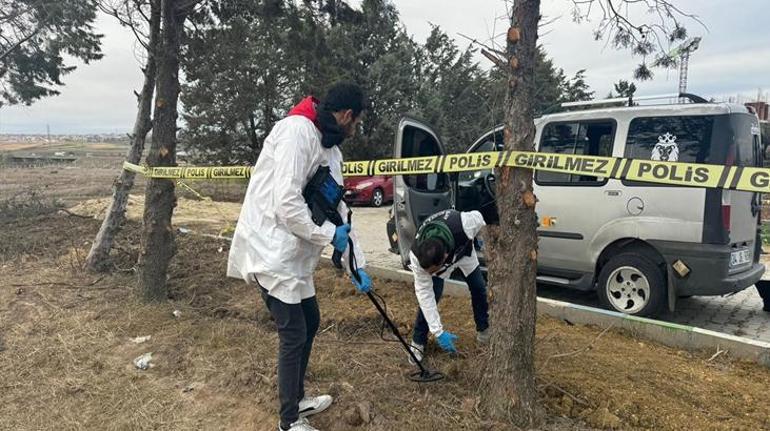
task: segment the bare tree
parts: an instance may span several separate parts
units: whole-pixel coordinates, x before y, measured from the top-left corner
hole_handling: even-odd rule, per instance
[[[180,86],[179,75],[181,42],[186,18],[198,2],[191,0],[161,0],[161,38],[157,58],[157,90],[152,141],[147,160],[148,166],[175,166],[176,156],[178,105]],[[164,300],[167,296],[166,276],[168,266],[176,251],[171,218],[176,202],[175,185],[172,180],[150,178],[146,190],[143,223],[142,245],[138,265],[139,284],[146,299],[153,300]]]
[[[495,298],[491,313],[494,328],[487,365],[481,378],[482,406],[492,420],[508,423],[527,429],[537,427],[540,421],[535,382],[534,351],[536,312],[537,221],[535,211],[537,199],[533,193],[531,169],[499,168],[497,186],[497,203],[500,219],[500,225],[489,229],[490,286]],[[540,13],[540,0],[511,0],[505,53],[487,49],[483,54],[509,73],[504,133],[506,150],[533,151],[536,130],[534,124],[533,102],[535,91],[534,70]],[[633,54],[646,56],[665,51],[663,45],[666,40],[670,43],[686,37],[686,32],[675,17],[690,17],[665,0],[573,0],[573,19],[580,21],[590,16],[592,8],[601,10],[602,15],[595,34],[597,40],[606,38],[615,48],[630,49]],[[648,15],[660,19],[651,23],[634,24],[629,17],[621,13],[622,7],[646,5]],[[640,67],[648,72],[636,73],[639,78],[649,78],[651,74],[644,61]],[[655,65],[666,66],[666,60],[658,60]]]
[[[160,0],[120,0],[116,3],[102,2],[102,10],[118,19],[122,25],[129,27],[134,33],[146,56],[145,65],[143,69],[144,80],[141,92],[137,94],[138,108],[132,134],[130,135],[131,146],[126,157],[127,161],[134,164],[139,163],[146,143],[146,138],[152,127],[152,104],[155,88],[157,68],[156,51],[160,36]],[[123,169],[113,184],[113,197],[102,224],[86,259],[86,267],[93,271],[103,271],[109,269],[109,254],[116,235],[125,219],[125,214],[129,193],[135,183],[135,173]]]
[[[504,168],[499,171],[497,190],[497,202],[500,219],[499,226],[490,230],[490,287],[495,296],[491,315],[495,321],[488,364],[483,379],[482,402],[492,419],[511,420],[518,426],[529,427],[537,422],[537,401],[534,377],[534,346],[536,307],[536,293],[535,284],[537,249],[535,199],[532,189],[532,172],[528,170]],[[534,115],[534,72],[540,4],[540,0],[515,0],[510,13],[510,27],[507,33],[506,61],[502,63],[509,73],[504,133],[506,150],[532,151],[535,136]]]

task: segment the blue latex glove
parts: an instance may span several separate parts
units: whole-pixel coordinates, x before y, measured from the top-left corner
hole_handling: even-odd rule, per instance
[[[357,273],[361,280],[360,284],[355,277],[352,277],[352,281],[358,292],[362,293],[366,293],[370,291],[372,286],[371,278],[368,275],[363,269],[358,269]]]
[[[337,227],[333,238],[331,242],[335,250],[343,253],[348,244],[349,233],[351,229],[351,224],[344,224]]]
[[[449,353],[457,353],[457,350],[453,342],[459,338],[454,334],[448,331],[444,331],[437,337],[437,341],[440,347],[445,351]]]

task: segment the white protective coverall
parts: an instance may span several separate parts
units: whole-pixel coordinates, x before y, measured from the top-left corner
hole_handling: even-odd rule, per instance
[[[433,288],[433,276],[421,267],[415,254],[410,251],[410,267],[414,275],[414,287],[420,308],[428,324],[430,332],[436,337],[440,336],[443,332],[443,328],[438,310]],[[436,276],[445,280],[449,278],[453,271],[458,267],[466,278],[480,265],[475,247],[470,256],[455,256],[455,261],[440,274]],[[467,237],[472,240],[486,224],[480,211],[460,212],[463,230]]]
[[[307,98],[291,111],[288,117],[277,122],[266,139],[250,180],[230,249],[227,272],[228,277],[240,278],[249,283],[257,281],[272,296],[287,304],[296,304],[315,295],[313,273],[318,263],[322,249],[330,243],[335,233],[335,225],[327,220],[321,227],[312,222],[310,211],[301,193],[320,165],[329,166],[333,177],[338,184],[343,184],[342,169],[343,158],[339,147],[325,148],[321,145],[321,133],[314,123],[316,100]],[[364,267],[365,259],[352,229],[349,235],[353,241],[358,269]],[[348,207],[342,201],[338,209],[343,221],[347,221]],[[351,247],[346,247],[343,257],[344,267],[348,270],[348,255]]]

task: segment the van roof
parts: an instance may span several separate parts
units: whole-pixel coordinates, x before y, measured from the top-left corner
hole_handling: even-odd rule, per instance
[[[618,120],[628,120],[638,117],[661,116],[700,115],[714,115],[736,113],[749,113],[747,108],[739,104],[719,102],[721,103],[697,103],[654,105],[645,105],[629,107],[614,107],[580,110],[576,110],[545,115],[536,119],[534,123],[539,124],[545,122],[577,120],[600,119],[612,118]]]

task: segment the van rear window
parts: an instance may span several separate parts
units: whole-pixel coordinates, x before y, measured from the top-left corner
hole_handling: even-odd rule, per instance
[[[714,116],[674,116],[672,117],[661,117],[637,118],[631,121],[625,149],[625,157],[633,159],[696,163],[712,163],[711,144],[711,138],[714,122]]]
[[[737,149],[737,166],[752,166],[759,167],[763,166],[763,161],[761,145],[761,140],[759,134],[759,125],[755,116],[747,114],[733,114],[731,117],[731,123],[734,138]]]
[[[718,116],[672,116],[670,117],[652,117],[636,118],[631,121],[625,147],[624,157],[643,160],[651,160],[676,162],[724,164],[728,143],[724,140],[729,133],[728,115],[717,122]],[[677,187],[672,185],[656,184],[625,180],[621,182],[627,186],[662,187]],[[719,136],[713,136],[715,130],[720,131]],[[716,140],[721,143],[714,146]]]

